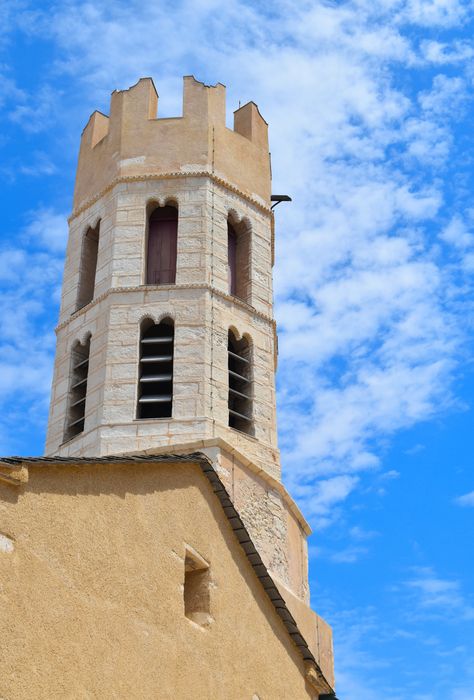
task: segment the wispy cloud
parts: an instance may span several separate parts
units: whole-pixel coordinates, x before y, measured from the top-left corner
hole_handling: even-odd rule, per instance
[[[332,562],[338,563],[351,564],[357,562],[362,557],[366,555],[369,551],[367,547],[361,546],[351,546],[333,553],[332,553],[330,558]]]
[[[416,594],[416,600],[420,612],[426,611],[435,614],[447,617],[454,612],[466,620],[474,620],[474,607],[467,602],[461,591],[461,585],[458,580],[442,578],[430,567],[414,567],[412,577],[405,581],[405,586],[413,590]]]
[[[67,231],[65,213],[57,213],[49,208],[26,214],[26,224],[18,237],[17,246],[5,246],[0,249],[0,282],[2,289],[0,300],[0,396],[0,453],[9,454],[24,430],[28,430],[28,424],[45,423],[50,388],[52,363],[55,343],[53,328],[56,321],[55,314],[51,312],[52,299],[58,303],[63,264],[63,254]],[[27,398],[26,406],[22,400],[22,396]]]
[[[474,507],[474,491],[470,491],[472,492],[467,493],[456,498],[455,501],[456,504],[465,507]]]

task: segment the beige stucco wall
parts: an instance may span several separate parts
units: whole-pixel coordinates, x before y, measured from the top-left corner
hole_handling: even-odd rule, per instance
[[[302,659],[240,548],[218,501],[197,464],[137,464],[128,465],[29,466],[29,482],[19,489],[0,483],[0,534],[11,546],[0,546],[1,598],[0,634],[2,655],[0,681],[0,697],[15,699],[98,698],[250,700],[256,695],[263,700],[314,699],[318,694],[306,683]],[[184,617],[183,596],[185,544],[192,546],[211,565],[211,612],[214,622],[205,630]]]

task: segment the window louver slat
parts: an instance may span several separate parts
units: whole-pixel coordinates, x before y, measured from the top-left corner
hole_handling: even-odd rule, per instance
[[[251,422],[251,418],[238,412],[231,409],[229,409],[229,412],[231,415],[244,420],[247,421]]]
[[[232,377],[243,382],[248,383],[251,381],[243,375],[237,372],[230,370],[229,369],[229,373],[230,377]]]
[[[167,403],[172,401],[172,396],[170,395],[165,395],[161,396],[144,396],[139,399],[139,403]]]
[[[250,400],[250,396],[239,391],[231,387],[229,387],[229,391],[230,393],[240,397],[246,399]]]
[[[142,338],[141,340],[141,344],[157,344],[170,343],[173,341],[173,337],[169,336],[170,337],[156,338]]]
[[[152,356],[142,357],[141,363],[158,363],[169,362],[173,359],[172,355],[156,355]]]
[[[228,352],[230,356],[244,363],[249,363],[249,361],[248,359],[237,354],[229,350]]]

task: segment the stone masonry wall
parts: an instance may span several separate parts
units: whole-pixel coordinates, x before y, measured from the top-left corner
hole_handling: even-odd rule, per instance
[[[267,469],[279,472],[276,445],[275,387],[274,378],[275,340],[272,307],[271,247],[269,217],[259,209],[205,177],[119,183],[101,200],[72,220],[65,269],[47,447],[47,454],[105,454],[146,449],[218,435],[232,440],[236,447]],[[173,419],[135,420],[136,412],[140,323],[147,315],[157,322],[166,315],[174,318],[176,326]],[[146,212],[153,203],[163,205],[170,201],[176,202],[179,212],[177,274],[176,285],[157,287],[144,285],[146,250]],[[255,432],[253,437],[228,428],[228,407],[227,333],[231,326],[239,337],[246,333],[252,343]],[[70,352],[75,339],[83,340],[89,332],[92,336],[85,427],[82,434],[62,446],[69,384]],[[227,218],[230,214],[251,228],[251,290],[248,304],[227,295]],[[94,302],[76,312],[82,236],[99,221],[100,225],[99,246]]]

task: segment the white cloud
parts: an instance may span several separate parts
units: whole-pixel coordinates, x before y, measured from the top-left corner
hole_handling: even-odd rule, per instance
[[[51,208],[46,208],[34,212],[34,217],[25,228],[24,233],[30,240],[30,244],[36,247],[44,248],[54,253],[60,253],[64,252],[66,245],[68,232],[67,219],[65,215],[54,212]]]
[[[0,453],[5,454],[11,453],[12,446],[17,446],[28,424],[45,424],[50,391],[52,364],[55,342],[53,328],[57,318],[51,314],[52,300],[57,302],[63,265],[63,253],[67,227],[66,216],[48,208],[26,214],[27,224],[17,237],[17,247],[5,247],[0,250],[0,280],[2,287],[0,302]]]
[[[334,553],[330,556],[332,562],[339,563],[356,563],[360,558],[368,553],[368,548],[360,546],[351,546]]]
[[[349,535],[354,539],[360,541],[370,540],[380,535],[380,533],[376,531],[371,530],[367,530],[359,526],[353,526],[349,531]]]
[[[19,103],[15,104],[8,112],[8,118],[13,122],[21,126],[25,131],[35,133],[50,128],[56,119],[56,112],[59,95],[53,87],[48,85],[42,85],[35,94],[28,95],[23,92],[23,100]]]
[[[459,580],[446,579],[439,577],[431,567],[414,567],[413,572],[413,577],[405,582],[405,586],[414,590],[417,596],[416,600],[420,610],[432,612],[445,617],[449,617],[455,612],[466,620],[474,620],[474,607],[469,604],[464,597],[461,591],[461,586]]]
[[[438,115],[445,115],[451,119],[455,118],[459,118],[462,105],[470,98],[469,88],[464,78],[458,76],[452,77],[443,74],[439,74],[434,77],[431,89],[420,93],[418,100],[422,108],[426,112]]]
[[[406,21],[423,26],[434,26],[445,27],[459,24],[466,16],[468,12],[467,4],[458,0],[408,0],[400,16]]]
[[[326,527],[336,520],[339,514],[339,505],[346,500],[355,488],[358,482],[358,478],[354,476],[343,475],[320,480],[315,484],[310,484],[306,485],[302,477],[294,485],[293,495],[302,499],[307,500],[308,509],[306,513],[307,517],[316,517],[319,528]]]
[[[457,64],[468,60],[472,58],[474,54],[474,47],[471,42],[461,41],[455,41],[448,44],[434,40],[425,40],[421,42],[420,50],[425,60],[434,64],[442,65]]]
[[[472,247],[474,243],[474,235],[469,230],[464,220],[459,215],[455,215],[451,220],[447,226],[440,232],[440,237],[446,242],[460,249],[464,249]]]
[[[474,507],[474,491],[470,491],[472,492],[467,493],[456,498],[455,501],[458,505],[465,507]]]

